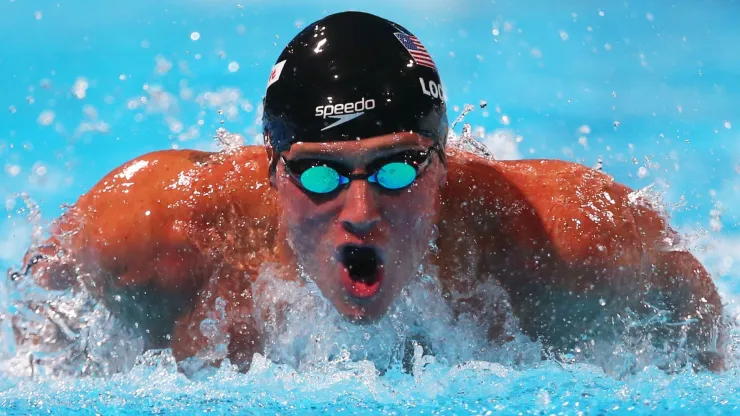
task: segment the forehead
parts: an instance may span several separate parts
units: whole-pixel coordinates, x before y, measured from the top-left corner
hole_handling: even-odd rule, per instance
[[[304,142],[298,142],[292,145],[290,149],[283,154],[290,159],[311,157],[332,158],[362,162],[372,160],[378,157],[410,149],[422,149],[430,147],[435,143],[432,139],[413,133],[398,133],[348,141],[340,141],[320,143]]]

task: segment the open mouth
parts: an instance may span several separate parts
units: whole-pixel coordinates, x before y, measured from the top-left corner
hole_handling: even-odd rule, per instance
[[[379,291],[383,278],[383,263],[379,251],[375,248],[371,246],[345,245],[340,247],[338,254],[338,258],[342,266],[340,272],[342,282],[350,295],[356,298],[368,298],[373,296]]]

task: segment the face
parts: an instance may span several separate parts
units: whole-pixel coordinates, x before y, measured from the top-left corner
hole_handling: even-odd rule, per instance
[[[374,321],[383,315],[408,280],[414,276],[428,249],[432,230],[439,211],[439,190],[446,177],[445,169],[436,151],[428,152],[434,141],[414,134],[405,133],[345,142],[293,144],[288,152],[284,152],[272,179],[280,201],[281,224],[301,269],[344,316],[361,323]],[[314,194],[301,185],[301,179],[313,178],[306,168],[317,165],[331,167],[350,180],[331,192]],[[398,161],[415,166],[419,173],[410,185],[397,189],[386,189],[377,182],[387,185],[379,168]],[[407,166],[394,165],[408,171]]]

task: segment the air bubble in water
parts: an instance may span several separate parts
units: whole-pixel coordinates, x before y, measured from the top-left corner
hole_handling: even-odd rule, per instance
[[[200,39],[200,35],[199,32],[192,32],[190,35],[191,40],[196,41]]]
[[[238,71],[240,66],[239,65],[237,62],[230,62],[228,66],[228,70],[233,73]]]

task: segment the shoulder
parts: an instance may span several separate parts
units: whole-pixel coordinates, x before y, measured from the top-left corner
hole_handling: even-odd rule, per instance
[[[523,236],[536,236],[554,249],[565,262],[592,263],[602,266],[614,266],[639,263],[644,249],[650,249],[652,245],[638,227],[640,218],[650,217],[656,221],[659,217],[650,209],[635,210],[632,190],[616,181],[608,174],[579,164],[557,160],[490,161],[455,151],[450,159],[449,175],[452,183],[465,184],[472,189],[472,195],[485,200],[488,205],[495,204],[501,207],[495,211],[499,217],[498,221],[510,224],[511,232]],[[664,222],[652,223],[649,230],[654,238],[663,231]]]
[[[99,198],[105,195],[109,195],[125,199],[140,199],[148,195],[148,192],[155,192],[159,199],[171,197],[178,198],[184,193],[189,193],[198,188],[212,186],[213,182],[237,178],[244,180],[256,180],[268,170],[264,150],[258,146],[247,146],[232,152],[217,153],[192,150],[166,150],[149,153],[128,161],[110,171],[81,198],[80,203],[90,198]]]
[[[142,234],[156,231],[158,226],[180,230],[179,224],[191,223],[193,219],[213,217],[220,210],[226,209],[242,200],[252,201],[256,198],[255,193],[262,195],[269,187],[267,180],[267,163],[264,151],[261,147],[252,146],[239,149],[233,152],[215,153],[190,150],[169,150],[150,153],[126,162],[111,171],[78,200],[66,216],[67,222],[82,223],[88,235],[99,235],[99,237],[120,238],[133,232]]]

